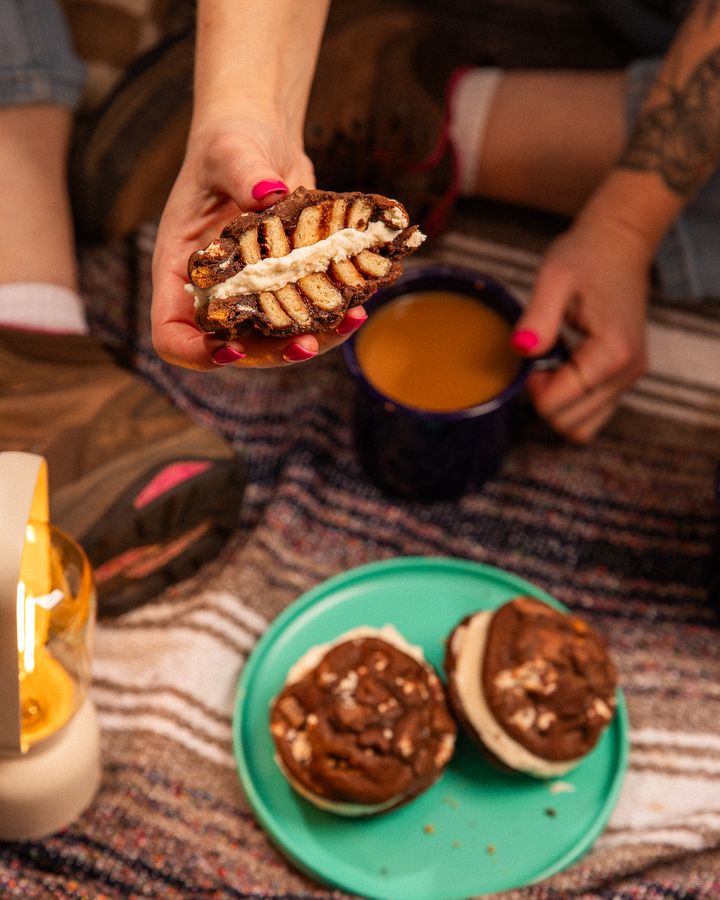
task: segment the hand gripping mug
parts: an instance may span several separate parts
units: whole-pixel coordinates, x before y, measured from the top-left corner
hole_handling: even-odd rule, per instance
[[[356,382],[353,418],[354,439],[360,462],[372,481],[388,494],[411,500],[431,501],[457,498],[470,486],[477,488],[498,472],[506,448],[513,409],[534,366],[557,365],[563,351],[557,346],[550,355],[537,361],[521,357],[511,349],[510,337],[524,307],[501,283],[485,275],[447,265],[413,268],[392,286],[377,293],[369,305],[369,320],[343,347],[346,363]]]

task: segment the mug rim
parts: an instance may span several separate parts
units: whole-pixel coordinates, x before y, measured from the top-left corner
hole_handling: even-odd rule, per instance
[[[362,329],[358,329],[342,346],[345,362],[350,372],[361,385],[374,399],[410,416],[432,421],[445,422],[460,421],[484,416],[505,406],[517,396],[524,386],[533,365],[533,360],[520,357],[521,365],[516,375],[501,392],[481,403],[451,411],[433,411],[403,403],[390,397],[371,383],[363,371],[356,354],[355,345]],[[499,281],[483,272],[447,264],[417,265],[405,271],[396,282],[389,286],[378,290],[370,302],[385,302],[407,293],[417,292],[422,282],[438,282],[437,287],[445,286],[449,290],[455,289],[457,293],[472,291],[481,299],[480,292],[489,289],[521,314],[524,308],[512,293]],[[447,281],[447,286],[439,283]]]

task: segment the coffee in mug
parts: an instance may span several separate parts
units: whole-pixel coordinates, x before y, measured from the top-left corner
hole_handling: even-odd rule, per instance
[[[510,348],[512,328],[507,319],[470,295],[446,290],[428,290],[400,295],[377,310],[358,334],[355,349],[358,362],[367,380],[388,398],[409,407],[436,412],[449,412],[479,405],[500,394],[513,380],[520,370],[521,360]]]
[[[346,362],[357,383],[352,426],[359,460],[372,481],[387,493],[407,499],[427,501],[456,498],[470,486],[477,488],[498,470],[506,447],[512,408],[535,362],[516,356],[510,345],[511,334],[523,307],[500,282],[474,271],[440,265],[410,270],[391,287],[379,291],[368,305],[369,319],[342,347]]]

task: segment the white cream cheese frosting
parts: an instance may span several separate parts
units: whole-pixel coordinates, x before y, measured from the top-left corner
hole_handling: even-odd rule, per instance
[[[469,722],[487,748],[502,762],[512,768],[537,777],[546,778],[563,775],[578,765],[581,759],[576,759],[558,762],[542,759],[529,751],[507,733],[493,715],[483,695],[481,675],[488,629],[493,612],[488,611],[475,614],[467,622],[456,629],[451,641],[451,650],[455,658],[455,666],[451,678],[464,712]]]
[[[355,256],[362,251],[394,240],[401,232],[404,226],[394,228],[381,221],[373,221],[362,231],[351,227],[342,229],[311,245],[294,249],[283,257],[267,257],[257,262],[248,264],[241,270],[224,281],[205,289],[187,283],[185,290],[195,296],[197,305],[263,291],[273,292],[287,284],[291,284],[310,274],[326,271],[331,262],[343,260]],[[420,245],[425,239],[425,235],[416,230],[407,240],[406,246],[413,249]]]
[[[381,804],[357,804],[340,801],[329,800],[311,792],[301,784],[288,772],[279,755],[275,754],[275,759],[281,771],[291,786],[300,794],[317,807],[336,814],[351,817],[357,817],[377,814],[398,805],[406,795],[395,797]]]

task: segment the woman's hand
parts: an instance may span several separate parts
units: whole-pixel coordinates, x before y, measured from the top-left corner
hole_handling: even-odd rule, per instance
[[[530,302],[514,332],[513,346],[530,357],[540,356],[552,348],[564,322],[580,335],[568,362],[554,371],[536,371],[529,377],[528,388],[537,411],[556,430],[574,442],[585,443],[593,438],[613,414],[621,396],[646,370],[646,311],[652,248],[646,237],[621,220],[610,216],[587,213],[579,216],[571,227],[552,244],[541,264]]]
[[[169,197],[159,226],[152,268],[153,285],[152,316],[153,341],[158,354],[167,361],[184,367],[209,370],[221,365],[233,364],[238,367],[270,367],[308,359],[339,344],[365,320],[363,307],[352,309],[335,332],[291,338],[267,338],[258,333],[228,344],[213,335],[202,333],[194,323],[193,299],[185,290],[188,258],[193,251],[206,246],[242,210],[265,208],[299,185],[314,187],[313,168],[301,146],[294,143],[275,126],[262,118],[243,117],[242,121],[214,119],[211,126],[198,125],[192,130],[184,163]]]

